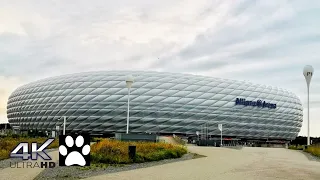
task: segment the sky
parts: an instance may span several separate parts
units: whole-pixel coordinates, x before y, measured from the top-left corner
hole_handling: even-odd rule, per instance
[[[40,79],[52,76],[86,71],[107,70],[139,70],[186,73],[238,80],[246,80],[250,82],[275,86],[286,89],[294,93],[300,98],[304,108],[304,120],[300,135],[306,135],[307,129],[307,89],[305,80],[302,72],[305,65],[312,65],[315,70],[310,87],[310,136],[320,136],[320,72],[317,72],[320,67],[320,20],[320,1],[316,0],[198,0],[163,0],[159,1],[139,0],[120,0],[116,1],[106,0],[80,0],[76,1],[54,0],[41,1],[37,0],[0,0],[0,122],[6,121],[6,105],[8,97],[13,90],[21,85]]]

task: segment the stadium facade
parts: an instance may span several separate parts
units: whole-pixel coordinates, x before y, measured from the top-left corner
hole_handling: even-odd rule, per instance
[[[16,89],[9,97],[7,108],[7,116],[11,126],[18,126],[22,130],[35,130],[48,131],[55,130],[56,125],[61,125],[61,117],[67,116],[66,130],[70,132],[88,132],[92,134],[98,134],[122,132],[126,132],[127,104],[128,92],[125,81],[126,76],[130,74],[136,79],[131,89],[130,102],[130,133],[170,133],[192,135],[201,130],[202,126],[206,125],[209,135],[220,135],[218,124],[223,124],[223,136],[242,138],[269,138],[289,140],[294,139],[298,134],[302,125],[303,115],[302,105],[298,97],[292,93],[280,88],[263,85],[253,84],[248,82],[185,74],[156,72],[122,71],[103,71],[101,72],[92,72],[80,73],[49,78],[30,83]]]

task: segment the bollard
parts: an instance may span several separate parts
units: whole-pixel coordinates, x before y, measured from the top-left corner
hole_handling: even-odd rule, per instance
[[[130,145],[128,150],[129,156],[130,159],[134,160],[136,155],[136,146]]]

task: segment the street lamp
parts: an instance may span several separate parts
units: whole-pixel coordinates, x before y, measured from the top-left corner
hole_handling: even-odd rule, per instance
[[[218,124],[218,129],[220,130],[221,134],[220,133],[221,137],[220,142],[220,146],[222,146],[222,142],[223,144],[222,139],[222,130],[223,132],[222,126],[223,128],[222,124]]]
[[[63,121],[64,119],[63,126],[63,135],[65,135],[66,123],[66,116],[63,116]],[[61,120],[61,119],[62,118],[58,119]],[[58,132],[58,129],[57,130]]]
[[[307,141],[307,145],[310,145],[310,131],[309,114],[309,90],[311,79],[313,75],[314,70],[312,66],[310,65],[306,65],[303,70],[303,73],[305,77],[307,84],[307,95],[308,93],[307,97],[308,101],[307,100],[308,114],[307,112],[308,116],[307,121],[308,126],[307,135],[308,133]]]
[[[127,76],[126,81],[126,85],[128,89],[128,99],[127,114],[127,127],[126,134],[130,133],[129,132],[129,111],[130,95],[130,89],[134,81],[134,79],[132,75],[128,75],[130,76]]]

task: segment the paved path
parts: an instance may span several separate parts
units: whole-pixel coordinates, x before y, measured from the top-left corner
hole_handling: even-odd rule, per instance
[[[239,150],[228,148],[203,147],[193,146],[189,146],[189,150],[206,156],[208,157],[167,164],[146,168],[103,175],[87,178],[93,180],[151,180],[214,180],[212,179],[219,180],[273,180],[277,179],[282,180],[320,180],[320,161],[310,161],[305,155],[300,152],[281,148],[257,148],[247,147]]]
[[[40,173],[44,170],[44,168],[14,168],[8,167],[10,168],[7,168],[0,170],[0,180],[32,180]],[[48,155],[53,159],[48,162],[54,162],[58,161],[59,155],[58,150],[54,150],[56,151],[49,152]],[[19,163],[18,167],[23,167],[23,162],[25,166],[26,167],[27,162],[31,162],[29,161],[23,161]],[[36,162],[40,165],[41,161],[42,163],[43,161],[40,157],[38,161],[37,161],[32,161],[33,165]]]

